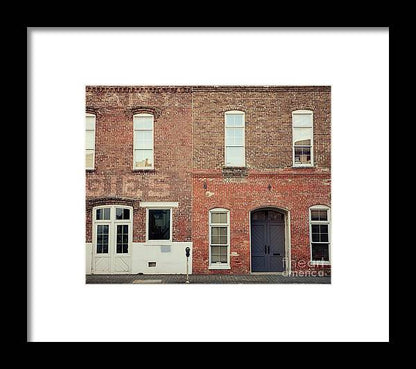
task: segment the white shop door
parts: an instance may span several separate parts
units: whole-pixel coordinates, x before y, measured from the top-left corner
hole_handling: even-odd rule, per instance
[[[95,221],[93,223],[93,257],[92,274],[126,274],[131,272],[131,254],[132,232],[132,209],[127,207],[115,206],[108,207],[102,207],[94,208],[93,213]]]

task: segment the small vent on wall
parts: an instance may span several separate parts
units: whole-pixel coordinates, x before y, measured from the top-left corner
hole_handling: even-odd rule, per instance
[[[156,267],[156,262],[148,262],[148,267]]]

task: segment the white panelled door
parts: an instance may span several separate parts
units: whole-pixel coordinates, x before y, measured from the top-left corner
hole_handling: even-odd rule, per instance
[[[93,208],[93,247],[92,270],[92,274],[118,274],[129,273],[131,270],[131,255],[132,233],[132,208],[124,206],[112,205],[110,206],[101,206]]]

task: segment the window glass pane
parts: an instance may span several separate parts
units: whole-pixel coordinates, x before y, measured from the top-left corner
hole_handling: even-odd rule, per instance
[[[243,167],[245,164],[245,152],[244,147],[226,147],[226,165],[229,166],[239,166]]]
[[[327,210],[311,210],[311,220],[316,221],[327,221],[328,219],[328,214]]]
[[[225,122],[227,127],[232,127],[243,126],[244,124],[244,118],[243,114],[226,114],[225,117]]]
[[[322,233],[320,236],[320,242],[329,242],[329,239],[328,234]]]
[[[140,129],[153,129],[153,117],[149,116],[150,117],[142,116],[138,116],[134,117],[134,128],[135,130]]]
[[[312,242],[319,242],[320,240],[319,233],[312,233]]]
[[[318,242],[320,241],[319,234],[320,234],[319,229],[319,225],[313,225],[311,226],[312,232],[312,241],[314,242]]]
[[[325,224],[323,225],[318,226],[320,227],[320,233],[326,233],[327,235],[328,231],[328,225]]]
[[[211,244],[227,244],[227,227],[211,227]]]
[[[86,168],[93,168],[94,166],[94,150],[86,150],[86,163],[85,161]]]
[[[149,240],[170,240],[170,209],[163,210],[155,209],[149,209],[149,221],[148,219],[149,228],[148,230]]]
[[[226,145],[233,145],[244,146],[244,137],[243,139],[244,128],[226,128]]]
[[[87,130],[85,133],[85,137],[86,141],[85,146],[86,149],[94,149],[95,147],[95,131]]]
[[[211,255],[211,262],[214,263],[220,262],[220,255]]]
[[[137,168],[141,168],[152,167],[153,161],[153,150],[135,150],[135,167]]]
[[[218,263],[218,262],[222,263],[226,263],[228,262],[227,257],[227,246],[212,246],[211,249],[211,263]]]
[[[311,144],[311,140],[309,139],[305,140],[296,141],[294,144],[296,146],[310,146]]]
[[[86,116],[86,130],[95,130],[95,116]]]
[[[110,208],[104,208],[104,218],[102,219],[106,220],[110,220]]]
[[[293,125],[297,127],[312,127],[312,114],[308,113],[309,114],[293,114]]]
[[[139,131],[139,130],[135,132],[135,149],[153,149],[153,131]]]
[[[327,221],[328,219],[328,211],[326,210],[319,210],[319,220],[323,221]]]
[[[312,244],[312,260],[317,261],[329,261],[329,245],[327,244]]]
[[[227,213],[223,212],[225,213],[211,213],[211,223],[227,223]]]
[[[311,148],[309,147],[296,147],[296,145],[294,150],[295,154],[295,163],[298,164],[310,164],[311,162]]]
[[[311,140],[312,138],[312,128],[293,128],[293,142],[301,141],[306,140]]]

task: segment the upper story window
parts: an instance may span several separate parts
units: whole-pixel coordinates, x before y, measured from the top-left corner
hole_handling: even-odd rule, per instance
[[[95,130],[96,116],[92,114],[87,113],[86,116],[86,143],[85,147],[86,151],[86,169],[90,169],[90,170],[95,168]]]
[[[293,166],[313,166],[313,112],[308,110],[298,110],[293,112],[292,113],[293,137]]]
[[[230,269],[230,213],[227,209],[210,209],[209,216],[209,269]]]
[[[325,206],[314,206],[310,208],[310,212],[309,216],[310,220],[310,236],[311,258],[312,263],[319,264],[330,264],[330,211],[329,207]]]
[[[245,167],[245,113],[240,111],[230,111],[225,113],[225,166],[234,167]]]
[[[154,167],[154,119],[153,115],[149,114],[137,114],[133,116],[134,122],[134,150],[133,157],[134,163],[133,168],[134,170],[153,169]]]

